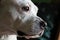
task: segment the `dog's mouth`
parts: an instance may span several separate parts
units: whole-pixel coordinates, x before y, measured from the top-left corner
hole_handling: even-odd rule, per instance
[[[17,37],[29,39],[32,38],[37,38],[43,35],[44,31],[42,31],[37,34],[32,35],[30,34],[25,34],[24,32],[18,31],[17,30],[18,36]]]
[[[37,28],[35,28],[34,26],[34,31],[31,31],[31,33],[26,32],[29,34],[27,34],[25,33],[19,30],[18,32],[17,30],[18,37],[21,37],[19,38],[23,37],[28,39],[33,38],[37,38],[42,36],[44,32],[45,28],[45,26],[44,22],[40,22],[40,26],[35,27]],[[37,27],[39,27],[38,29]]]

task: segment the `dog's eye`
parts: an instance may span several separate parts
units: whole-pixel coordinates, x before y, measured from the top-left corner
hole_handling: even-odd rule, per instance
[[[29,11],[29,7],[27,6],[25,6],[21,8],[23,9],[21,10],[25,11]]]

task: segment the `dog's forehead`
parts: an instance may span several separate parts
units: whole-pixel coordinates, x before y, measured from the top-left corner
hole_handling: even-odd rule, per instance
[[[31,1],[32,0],[13,0],[20,5],[21,4],[28,4],[29,3],[30,5]]]
[[[19,3],[19,2],[24,3],[32,1],[30,0],[13,0],[15,1]]]
[[[27,3],[31,1],[32,0],[0,0],[2,2],[10,2],[21,3]]]
[[[18,1],[31,1],[29,0],[15,0]]]

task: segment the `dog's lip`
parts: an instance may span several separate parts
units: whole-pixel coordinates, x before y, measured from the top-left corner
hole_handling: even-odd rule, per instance
[[[38,33],[40,34],[33,35],[27,34],[29,35],[19,36],[19,35],[16,37],[23,37],[28,39],[33,38],[37,38],[41,36],[42,34],[42,32]]]
[[[23,36],[19,36],[18,34],[18,37],[23,37],[27,39],[33,38],[37,38],[41,36],[39,35],[35,35],[31,36],[33,35]]]

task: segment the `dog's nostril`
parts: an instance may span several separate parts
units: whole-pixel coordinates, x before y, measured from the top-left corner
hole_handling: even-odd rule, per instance
[[[27,11],[29,11],[29,7],[28,6],[24,6],[23,5],[22,10]]]
[[[45,27],[45,24],[42,20],[40,23],[40,26]]]

